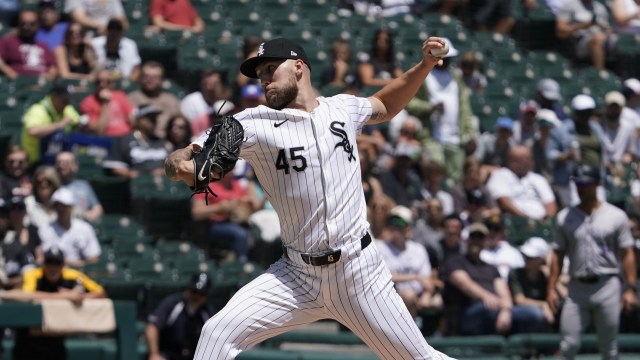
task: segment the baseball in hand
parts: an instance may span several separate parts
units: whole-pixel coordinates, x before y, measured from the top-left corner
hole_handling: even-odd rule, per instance
[[[430,53],[435,57],[440,58],[444,57],[449,51],[449,46],[448,42],[444,42],[444,46],[441,48],[434,48],[430,49]]]

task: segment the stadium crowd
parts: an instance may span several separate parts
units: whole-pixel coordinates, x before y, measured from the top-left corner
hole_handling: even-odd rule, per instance
[[[561,309],[548,304],[548,282],[560,210],[580,204],[582,194],[572,179],[578,167],[585,165],[596,171],[597,197],[625,211],[635,251],[640,256],[640,80],[624,77],[618,87],[600,96],[597,91],[568,95],[562,79],[546,77],[529,80],[528,87],[535,90],[506,114],[496,115],[488,125],[480,122],[472,100],[483,96],[491,81],[484,66],[482,50],[463,51],[452,37],[443,65],[433,70],[412,102],[387,125],[366,127],[356,142],[372,235],[391,270],[397,290],[426,336],[509,334],[527,332],[558,332]],[[266,103],[260,84],[236,72],[235,64],[198,70],[192,92],[169,91],[167,85],[181,82],[168,76],[167,61],[141,56],[138,46],[146,37],[128,36],[133,21],[119,0],[43,0],[20,9],[21,1],[0,1],[0,22],[9,30],[0,39],[0,85],[25,81],[42,97],[18,104],[21,130],[5,147],[0,185],[0,284],[9,297],[22,298],[19,292],[56,292],[60,289],[35,289],[34,270],[59,264],[88,272],[114,260],[108,258],[119,239],[102,240],[100,223],[112,211],[102,203],[108,195],[93,188],[94,176],[131,182],[149,179],[152,185],[164,180],[164,160],[170,152],[188,144],[221,116]],[[241,161],[234,171],[212,186],[217,197],[206,199],[204,194],[181,199],[191,214],[177,240],[191,242],[211,261],[266,264],[280,255],[278,218],[249,166]],[[634,0],[524,0],[524,11],[545,7],[555,16],[556,37],[571,44],[575,67],[606,69],[616,51],[618,34],[640,34],[640,5]],[[313,70],[319,97],[342,93],[366,96],[403,72],[397,57],[397,30],[385,27],[373,31],[369,51],[354,51],[348,37],[339,36],[326,44],[327,60]],[[471,31],[509,35],[516,22],[509,0],[345,1],[334,4],[339,17],[366,16],[378,18],[439,13],[454,16]],[[145,34],[171,33],[207,34],[210,25],[189,1],[152,0],[147,8]],[[175,296],[151,313],[147,333],[154,356],[158,356],[167,314],[183,297]],[[210,278],[191,278],[193,271],[180,280],[190,279],[185,298],[208,316],[199,296],[217,286]],[[256,54],[263,34],[243,34],[236,64]],[[620,331],[640,332],[640,311],[628,306],[621,315]],[[553,291],[566,300],[571,281],[568,262]],[[89,293],[104,295],[99,276],[91,276]],[[100,172],[86,179],[82,174],[85,166],[100,167]],[[94,164],[80,163],[77,157],[96,153]],[[149,244],[168,239],[155,233]],[[137,208],[131,198],[123,209]]]

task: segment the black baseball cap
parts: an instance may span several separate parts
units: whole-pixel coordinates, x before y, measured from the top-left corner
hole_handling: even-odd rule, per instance
[[[187,287],[188,289],[197,293],[206,294],[210,291],[213,285],[210,275],[204,272],[202,272],[193,275]]]
[[[40,8],[55,8],[56,6],[55,0],[40,0],[38,4]]]
[[[44,263],[58,264],[60,265],[64,264],[65,259],[64,257],[64,253],[58,248],[54,247],[47,250],[44,254]]]
[[[573,172],[571,179],[578,185],[588,185],[600,181],[600,170],[597,168],[587,164],[583,164],[576,167]]]
[[[259,62],[266,59],[299,59],[305,62],[310,69],[310,65],[309,60],[303,48],[299,45],[285,38],[276,38],[260,44],[257,56],[247,59],[241,64],[240,69],[242,74],[250,78],[258,78],[255,69]]]

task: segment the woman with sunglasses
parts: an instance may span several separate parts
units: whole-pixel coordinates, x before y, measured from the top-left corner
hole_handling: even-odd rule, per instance
[[[66,79],[85,80],[91,80],[95,77],[96,67],[96,57],[92,47],[85,42],[86,30],[78,23],[71,23],[65,33],[63,44],[55,48],[54,52],[61,77]]]

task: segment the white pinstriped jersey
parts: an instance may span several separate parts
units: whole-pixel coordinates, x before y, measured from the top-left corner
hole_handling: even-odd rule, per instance
[[[366,217],[366,205],[363,193],[358,155],[355,140],[373,110],[368,99],[345,95],[339,95],[327,98],[318,97],[319,105],[312,113],[295,109],[275,110],[265,106],[247,109],[234,116],[243,124],[246,139],[239,155],[251,164],[268,199],[273,205],[279,215],[282,241],[285,246],[301,252],[315,253],[351,245],[360,246],[359,239],[364,236],[369,227]],[[204,133],[194,144],[202,146],[208,135]]]

